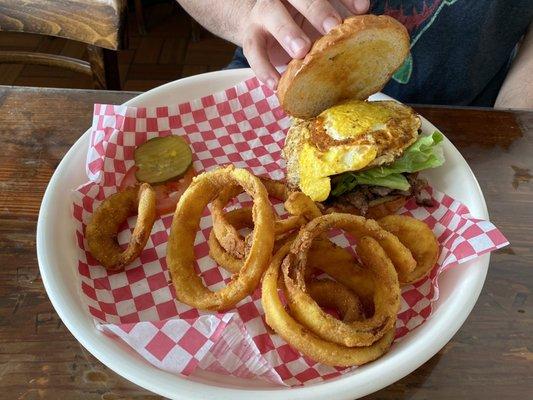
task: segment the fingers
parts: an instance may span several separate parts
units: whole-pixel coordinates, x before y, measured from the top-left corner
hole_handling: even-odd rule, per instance
[[[358,15],[359,14],[364,14],[368,12],[370,5],[370,1],[368,0],[341,0],[345,7],[353,13]]]
[[[250,66],[259,80],[267,85],[270,89],[275,90],[279,79],[279,74],[269,60],[267,44],[267,37],[265,32],[261,27],[254,25],[249,28],[243,44],[243,52]]]
[[[263,1],[259,2],[259,6],[257,11],[264,27],[276,40],[291,57],[296,58],[303,58],[307,53],[311,46],[311,41],[294,20],[284,5],[278,0],[272,1]]]
[[[311,41],[294,20],[282,2],[278,0],[261,0],[256,3],[252,17],[254,21],[260,21],[260,23],[250,25],[245,39],[243,45],[244,54],[259,80],[263,82],[272,89],[275,90],[279,79],[279,74],[273,66],[269,59],[268,48],[268,36],[271,35],[292,58],[303,58],[307,53],[311,46]]]
[[[250,24],[247,29],[243,45],[244,54],[259,80],[275,91],[280,75],[273,66],[269,58],[269,46],[272,47],[272,38],[279,43],[284,50],[293,58],[302,58],[308,53],[312,44],[309,38],[295,21],[287,8],[295,9],[302,14],[317,31],[324,34],[342,22],[339,12],[330,4],[329,0],[288,0],[286,5],[280,0],[257,0],[252,13]],[[337,7],[342,8],[342,4],[353,14],[362,14],[368,11],[370,4],[369,0],[337,0]]]
[[[328,0],[290,0],[290,2],[317,30],[323,34],[327,33],[334,27],[340,24],[342,20],[339,14],[329,2]]]
[[[364,14],[368,12],[370,7],[370,1],[368,0],[353,0],[353,8],[354,6],[353,12],[356,14]]]

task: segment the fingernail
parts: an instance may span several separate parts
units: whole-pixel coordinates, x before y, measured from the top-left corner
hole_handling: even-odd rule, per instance
[[[271,78],[268,78],[265,83],[270,89],[274,91],[276,88],[277,83],[275,79]]]
[[[353,3],[354,10],[358,13],[362,14],[363,13],[367,12],[369,7],[369,1],[367,0],[354,0]]]
[[[331,29],[340,24],[340,20],[335,17],[331,16],[327,18],[326,18],[323,23],[323,29],[325,33],[328,33]]]
[[[307,43],[304,39],[297,37],[299,38],[295,38],[289,39],[289,47],[294,56],[301,52],[305,47]]]

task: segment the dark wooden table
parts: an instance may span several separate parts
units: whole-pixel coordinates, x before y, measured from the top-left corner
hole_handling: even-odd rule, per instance
[[[133,97],[136,93],[0,87],[0,399],[153,399],[160,398],[127,381],[102,365],[79,344],[64,326],[47,298],[38,270],[35,246],[35,229],[42,196],[56,166],[75,140],[90,126],[93,102],[121,103]],[[484,192],[492,220],[508,237],[512,245],[493,254],[487,280],[476,306],[464,325],[448,345],[419,369],[395,384],[366,398],[371,399],[533,399],[533,301],[529,297],[533,289],[533,185],[531,171],[533,167],[533,112],[419,106],[417,110],[441,129],[460,150],[474,171]]]

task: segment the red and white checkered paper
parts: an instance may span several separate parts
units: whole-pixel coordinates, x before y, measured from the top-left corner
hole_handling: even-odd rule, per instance
[[[217,314],[200,311],[176,301],[166,264],[166,246],[172,215],[165,216],[156,221],[150,239],[140,257],[122,272],[108,273],[87,251],[84,230],[93,210],[103,199],[116,191],[127,170],[133,166],[133,152],[136,147],[155,136],[182,135],[192,147],[195,170],[202,171],[230,163],[247,168],[257,175],[267,175],[277,180],[284,176],[281,151],[290,121],[281,109],[275,95],[255,79],[250,79],[224,91],[179,105],[151,108],[105,105],[96,105],[86,166],[89,182],[73,191],[73,215],[76,222],[76,237],[79,250],[78,268],[85,300],[98,328],[122,340],[154,366],[172,372],[190,376],[197,368],[251,379],[263,379],[281,385],[295,386],[329,379],[354,370],[324,366],[304,357],[266,327],[258,289],[229,312]],[[472,218],[466,206],[442,193],[428,189],[435,202],[434,208],[420,208],[413,202],[408,203],[403,211],[427,222],[437,236],[442,249],[438,264],[427,279],[403,289],[403,298],[397,324],[397,341],[424,322],[431,314],[432,304],[438,297],[438,275],[447,268],[507,245],[507,241],[492,223]],[[213,290],[222,287],[231,276],[216,265],[208,255],[207,239],[211,228],[211,219],[206,208],[196,240],[197,266],[206,285]],[[136,220],[132,217],[118,236],[119,243],[127,243]],[[339,233],[334,241],[347,246],[347,238]],[[248,200],[241,194],[234,206],[241,206]],[[282,213],[282,204],[275,204],[276,211]]]

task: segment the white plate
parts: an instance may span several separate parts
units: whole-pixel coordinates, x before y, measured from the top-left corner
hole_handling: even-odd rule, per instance
[[[37,229],[37,252],[41,275],[49,298],[65,325],[82,345],[104,364],[127,379],[151,391],[173,399],[239,399],[270,400],[275,395],[277,399],[353,399],[376,391],[404,377],[428,360],[446,344],[461,326],[477,300],[486,276],[490,255],[486,255],[448,271],[440,277],[440,297],[436,304],[433,318],[411,333],[382,358],[358,369],[353,373],[322,383],[291,389],[270,386],[262,381],[250,381],[202,372],[191,378],[184,378],[156,369],[125,345],[102,334],[95,329],[93,322],[82,300],[77,277],[77,258],[70,195],[72,189],[87,181],[85,170],[86,154],[89,142],[88,130],[71,148],[60,163],[49,184],[42,202]],[[170,105],[186,101],[224,89],[252,76],[250,69],[211,72],[172,82],[140,95],[125,104],[138,106]],[[444,145],[446,166],[431,171],[426,175],[434,187],[464,202],[476,217],[488,219],[486,205],[480,188],[469,166],[454,146],[446,138]],[[431,132],[436,128],[424,118],[422,127],[425,132]],[[386,95],[378,94],[373,99],[388,99]]]

